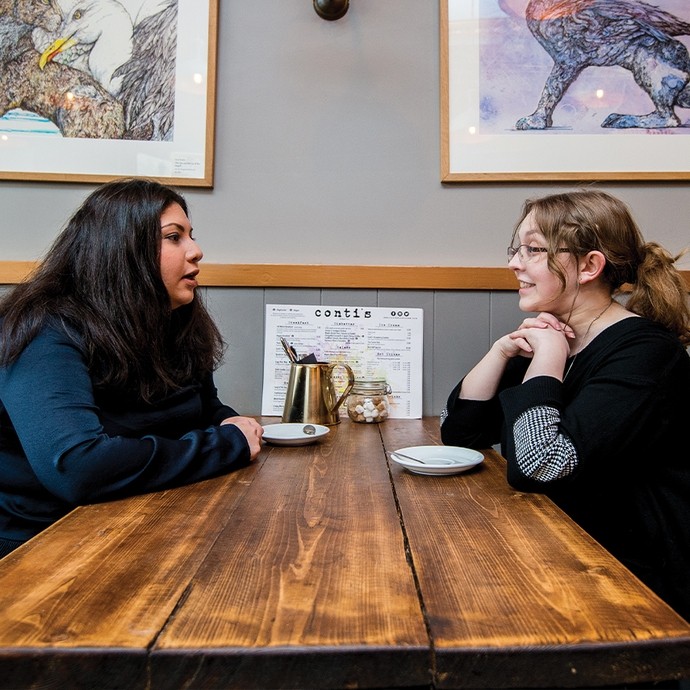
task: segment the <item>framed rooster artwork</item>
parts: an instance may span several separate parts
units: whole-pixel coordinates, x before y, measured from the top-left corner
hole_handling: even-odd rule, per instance
[[[445,182],[553,180],[669,180],[690,178],[690,6],[687,0],[654,0],[653,4],[639,0],[440,0],[441,112],[441,179]]]
[[[141,176],[154,177],[170,184],[207,187],[213,186],[213,144],[218,0],[0,0],[0,179],[46,180],[102,182],[119,177]]]

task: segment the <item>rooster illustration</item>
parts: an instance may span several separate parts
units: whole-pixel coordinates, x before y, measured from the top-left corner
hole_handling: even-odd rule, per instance
[[[636,0],[530,0],[524,13],[529,30],[554,61],[536,109],[532,114],[517,120],[516,127],[519,131],[551,128],[553,111],[569,87],[586,67],[620,66],[631,72],[638,86],[648,94],[655,108],[648,114],[638,115],[613,113],[607,116],[601,126],[609,128],[657,128],[678,127],[681,123],[674,110],[676,106],[690,108],[690,56],[685,45],[672,37],[690,34],[690,24],[656,6]]]

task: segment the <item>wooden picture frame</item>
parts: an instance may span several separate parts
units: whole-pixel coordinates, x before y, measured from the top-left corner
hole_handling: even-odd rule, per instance
[[[15,29],[19,59],[0,66],[0,180],[88,182],[99,183],[123,177],[149,177],[178,186],[213,187],[216,62],[219,0],[121,0],[119,4],[97,0],[82,7],[69,0],[56,0],[60,12],[51,9],[25,17],[0,15],[6,32],[16,26],[32,29],[22,37]],[[107,28],[93,45],[90,31],[96,25]],[[72,42],[65,44],[64,39],[72,33]],[[8,55],[0,52],[0,62]]]
[[[440,63],[441,181],[448,182],[582,180],[689,180],[690,174],[690,74],[667,64],[654,78],[665,83],[675,80],[676,92],[663,94],[668,102],[654,103],[636,82],[631,71],[620,66],[587,66],[572,80],[552,80],[548,91],[544,88],[555,61],[529,30],[526,18],[528,0],[440,0]],[[690,11],[685,0],[658,0],[659,11],[690,25]],[[662,42],[677,49],[675,59],[682,63],[687,57],[688,35],[667,36]],[[611,36],[595,35],[596,17],[589,7],[587,39],[607,48]],[[552,111],[547,101],[548,117],[539,120],[537,106],[543,96],[559,91],[563,92]],[[554,0],[552,13],[561,8],[557,21],[563,21],[564,3]],[[663,38],[650,29],[651,42]],[[660,64],[659,55],[653,55],[656,66]]]

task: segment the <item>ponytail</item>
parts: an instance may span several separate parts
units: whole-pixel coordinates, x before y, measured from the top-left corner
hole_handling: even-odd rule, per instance
[[[592,251],[600,251],[607,261],[600,277],[614,295],[624,284],[632,284],[632,292],[625,306],[631,311],[659,323],[677,335],[683,344],[690,344],[690,305],[688,301],[688,289],[674,264],[682,254],[675,258],[658,243],[646,242],[628,207],[619,199],[603,191],[588,188],[564,193],[550,195],[525,202],[518,226],[532,212],[535,225],[547,240],[549,268],[558,276],[564,290],[566,286],[566,276],[557,259],[561,248],[567,248],[574,256],[583,256]]]
[[[690,307],[688,303],[687,289],[681,275],[674,264],[683,254],[674,257],[660,245],[654,242],[647,242],[641,249],[641,261],[637,267],[636,278],[632,283],[632,291],[626,306],[630,311],[662,324],[671,331],[677,334],[683,344],[690,344]]]

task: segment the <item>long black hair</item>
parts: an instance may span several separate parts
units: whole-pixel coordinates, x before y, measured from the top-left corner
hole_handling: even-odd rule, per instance
[[[160,271],[161,213],[175,202],[188,214],[187,203],[178,192],[157,182],[143,179],[129,179],[105,184],[93,192],[71,218],[33,274],[0,300],[0,365],[11,364],[48,321],[60,320],[79,339],[95,387],[113,387],[148,401],[188,384],[213,371],[221,360],[224,344],[219,332],[196,291],[192,302],[173,311]]]

